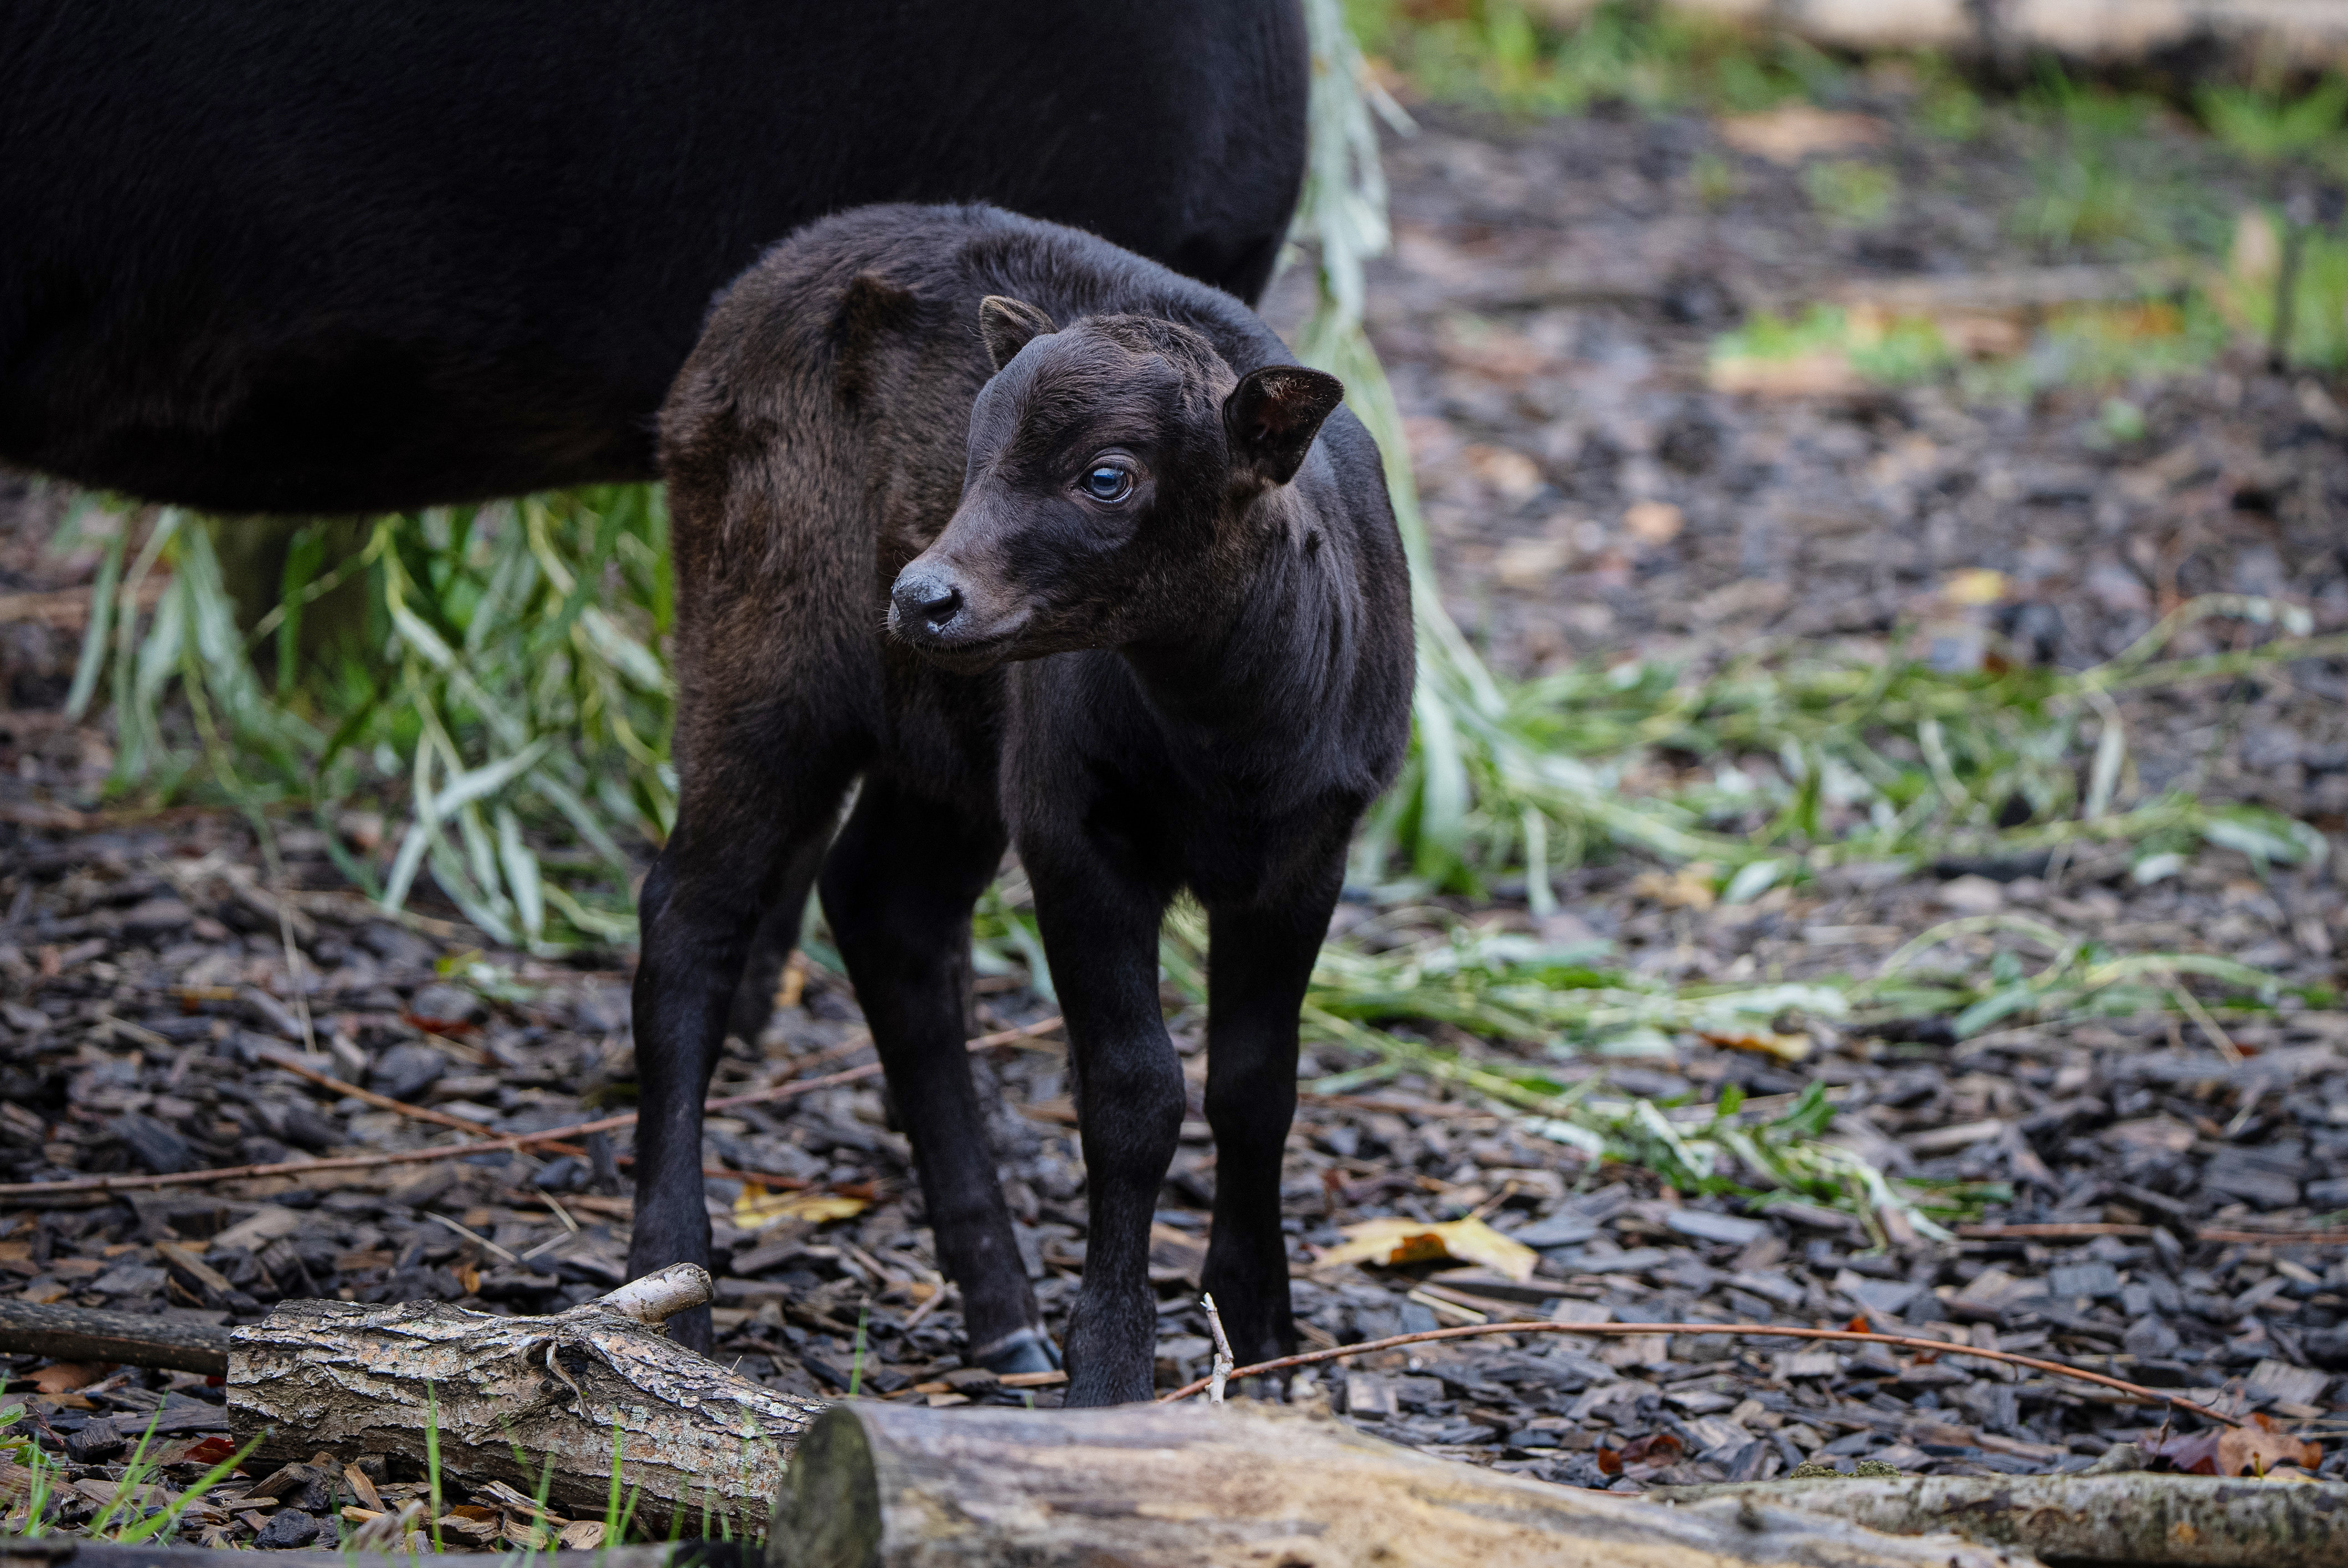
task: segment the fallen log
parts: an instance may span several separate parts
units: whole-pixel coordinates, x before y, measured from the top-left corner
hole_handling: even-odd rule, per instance
[[[130,1545],[56,1535],[31,1536],[0,1535],[0,1568],[186,1568],[197,1556],[236,1556],[241,1564],[253,1560],[248,1553],[206,1552],[150,1542]],[[659,1544],[599,1550],[592,1554],[594,1568],[762,1568],[762,1548],[752,1543],[695,1540]],[[417,1568],[417,1559],[412,1554],[312,1550],[271,1552],[266,1559],[273,1568]],[[551,1553],[467,1554],[460,1560],[469,1568],[521,1568],[533,1561],[542,1567],[554,1560]]]
[[[59,1306],[42,1306],[18,1300],[0,1300],[0,1353],[37,1355],[58,1360],[122,1364],[221,1376],[228,1370],[231,1331],[225,1327],[156,1316],[144,1316]]]
[[[1846,1478],[1659,1489],[1649,1497],[1699,1506],[1740,1506],[1746,1501],[1825,1513],[1878,1531],[1908,1535],[1945,1530],[1982,1545],[2022,1547],[2052,1564],[2141,1564],[2147,1568],[2338,1568],[2348,1563],[2348,1484],[2136,1472],[2057,1476]]]
[[[2208,77],[2249,62],[2307,70],[2336,66],[2348,55],[2348,13],[2333,0],[1871,0],[1862,5],[1845,0],[1667,0],[1670,7],[1691,15],[1785,31],[1815,44],[1839,49],[1931,49],[2012,67],[2040,52],[2105,66],[2163,63]],[[1585,21],[1601,0],[1531,0],[1530,10],[1559,26]]]
[[[678,1525],[695,1533],[751,1534],[763,1528],[784,1464],[820,1403],[764,1388],[669,1341],[657,1326],[669,1316],[710,1299],[710,1276],[696,1266],[677,1265],[553,1317],[491,1317],[438,1303],[367,1306],[334,1301],[293,1301],[232,1335],[226,1399],[236,1441],[261,1438],[254,1464],[294,1463],[317,1450],[387,1455],[423,1468],[434,1435],[442,1472],[473,1485],[499,1481],[533,1496],[545,1471],[550,1506],[591,1520],[604,1515],[616,1454],[621,1492],[636,1491],[635,1518],[656,1534]]]
[[[829,1409],[809,1427],[788,1471],[769,1536],[769,1568],[919,1568],[1016,1563],[1036,1568],[1112,1563],[1123,1568],[1345,1568],[1406,1564],[1416,1568],[2022,1568],[2034,1560],[1943,1536],[1886,1536],[1834,1518],[1758,1502],[1676,1508],[1506,1475],[1427,1456],[1355,1432],[1331,1419],[1262,1406],[1138,1406],[1057,1412],[971,1407],[948,1411],[857,1400]]]

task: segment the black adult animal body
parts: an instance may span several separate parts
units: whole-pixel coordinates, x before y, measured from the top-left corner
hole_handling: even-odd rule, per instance
[[[357,512],[652,476],[654,415],[716,292],[778,239],[826,211],[885,200],[987,200],[1081,227],[1251,300],[1264,282],[1296,199],[1303,157],[1307,53],[1297,0],[904,0],[853,5],[833,0],[11,0],[0,8],[0,458],[98,487],[225,511]]]
[[[999,1370],[1043,1368],[1053,1357],[1020,1261],[965,1055],[970,911],[1012,842],[1025,866],[1067,1029],[1090,1210],[1086,1270],[1066,1346],[1073,1403],[1147,1399],[1156,1336],[1147,1232],[1184,1112],[1184,1081],[1160,1015],[1156,944],[1164,909],[1185,888],[1207,908],[1211,947],[1205,1110],[1218,1149],[1207,1283],[1242,1359],[1292,1348],[1279,1170],[1293,1108],[1299,1008],[1359,815],[1395,774],[1406,745],[1414,661],[1405,563],[1375,446],[1328,376],[1303,368],[1240,302],[1084,234],[986,209],[891,206],[827,219],[778,247],[734,285],[680,375],[662,420],[678,579],[679,820],[640,897],[645,940],[633,999],[642,1086],[633,1271],[705,1255],[699,1112],[752,931],[818,885],[911,1142],[942,1266],[959,1285],[973,1358]]]

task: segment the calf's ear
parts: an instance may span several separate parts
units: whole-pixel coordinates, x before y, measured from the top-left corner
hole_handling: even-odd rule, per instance
[[[1057,331],[1051,318],[1038,307],[1007,296],[991,295],[982,299],[979,313],[980,330],[994,368],[999,372],[1031,339]]]
[[[1301,366],[1278,364],[1259,367],[1242,377],[1223,403],[1223,419],[1235,468],[1253,471],[1272,485],[1285,484],[1295,475],[1322,424],[1342,400],[1344,389],[1336,377]]]

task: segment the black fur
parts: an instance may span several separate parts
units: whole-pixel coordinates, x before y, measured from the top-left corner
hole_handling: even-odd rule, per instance
[[[1406,572],[1375,449],[1327,376],[1302,368],[1240,302],[1086,235],[983,208],[880,207],[822,221],[774,250],[731,290],[677,380],[662,426],[678,571],[679,821],[641,897],[645,942],[633,999],[643,1093],[633,1271],[706,1256],[698,1111],[751,936],[819,888],[911,1139],[942,1266],[960,1286],[973,1357],[1002,1369],[1048,1364],[964,1055],[969,910],[1013,843],[1026,872],[1067,1026],[1091,1210],[1086,1267],[1067,1348],[1074,1403],[1147,1399],[1156,1332],[1147,1263],[1148,1223],[1183,1115],[1184,1081],[1160,1017],[1156,939],[1169,900],[1186,890],[1206,907],[1212,948],[1206,1111],[1219,1150],[1207,1281],[1243,1360],[1293,1348],[1280,1206],[1281,1151],[1293,1110],[1298,1012],[1359,815],[1394,776],[1406,740],[1413,661]],[[839,801],[860,777],[856,810],[832,843]]]
[[[231,511],[360,511],[652,476],[654,413],[717,291],[777,239],[822,213],[876,200],[988,200],[1086,229],[1249,299],[1263,285],[1294,203],[1303,168],[1307,65],[1298,0],[891,0],[885,5],[813,0],[14,0],[0,8],[0,458],[132,494]]]

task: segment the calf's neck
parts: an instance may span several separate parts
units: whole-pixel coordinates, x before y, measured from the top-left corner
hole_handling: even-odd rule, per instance
[[[633,1001],[642,1092],[633,1272],[707,1257],[699,1112],[747,956],[819,890],[910,1141],[942,1266],[960,1287],[972,1360],[1001,1371],[1044,1369],[1057,1359],[1023,1270],[966,1056],[971,908],[1013,845],[1027,875],[1067,1034],[1089,1203],[1088,1252],[1066,1347],[1072,1404],[1148,1399],[1156,1335],[1147,1233],[1184,1113],[1185,1082],[1160,1014],[1156,943],[1169,902],[1186,890],[1205,907],[1211,939],[1205,1111],[1217,1146],[1206,1281],[1242,1361],[1293,1349],[1279,1173],[1293,1104],[1299,1009],[1355,824],[1402,761],[1414,671],[1406,571],[1375,448],[1330,377],[1302,367],[1238,301],[1083,233],[979,207],[863,208],[813,225],[770,251],[718,302],[662,415],[677,579],[679,818],[640,898],[644,937]],[[678,1329],[705,1343],[706,1317]]]

